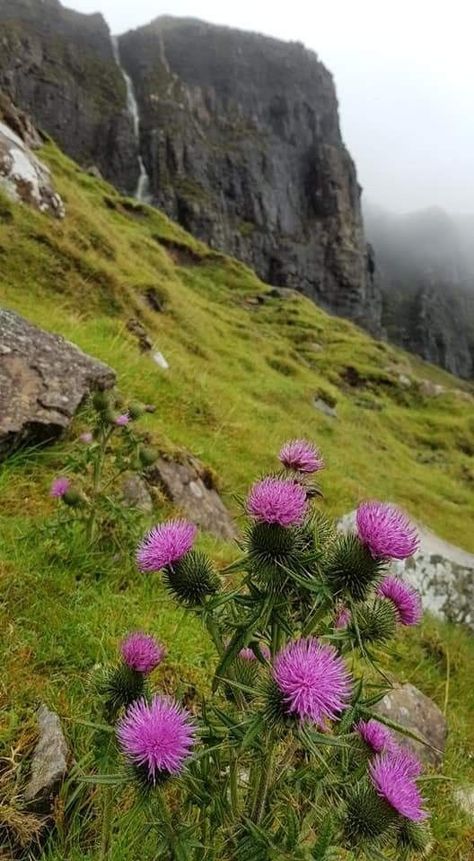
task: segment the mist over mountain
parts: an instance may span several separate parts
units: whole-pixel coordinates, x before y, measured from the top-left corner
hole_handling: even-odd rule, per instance
[[[470,378],[474,373],[474,215],[447,214],[442,208],[435,207],[399,216],[367,202],[364,206],[364,218],[367,237],[374,247],[379,282],[382,292],[382,322],[389,339],[405,347],[463,377]]]

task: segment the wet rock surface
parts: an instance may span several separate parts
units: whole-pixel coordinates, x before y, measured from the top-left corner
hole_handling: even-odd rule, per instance
[[[147,479],[151,485],[159,486],[168,497],[182,510],[183,514],[201,528],[224,540],[231,540],[236,537],[237,531],[230,515],[213,484],[208,472],[194,458],[190,457],[183,462],[161,459],[147,471]]]
[[[30,777],[24,793],[24,797],[30,808],[39,813],[47,814],[51,812],[54,799],[67,772],[68,747],[63,733],[58,715],[42,704],[37,715],[39,735],[32,759]]]
[[[422,596],[424,609],[439,617],[452,622],[462,623],[474,630],[474,555],[441,539],[425,527],[419,525],[420,547],[414,556],[406,560],[393,560],[391,564],[393,572],[401,576],[419,590]],[[339,526],[344,532],[353,529],[355,522],[355,512],[351,512],[340,519]]]
[[[30,205],[42,212],[61,218],[65,217],[65,207],[60,195],[55,192],[49,170],[36,156],[20,134],[23,130],[26,140],[34,142],[33,127],[21,126],[20,122],[14,123],[15,113],[2,112],[0,104],[0,189],[12,200]],[[7,115],[9,122],[13,122],[18,131],[14,131],[7,122]],[[20,114],[16,116],[20,121]]]
[[[399,733],[394,732],[399,744],[414,752],[426,765],[439,766],[442,762],[448,732],[447,723],[441,711],[433,701],[414,686],[408,683],[396,687],[384,696],[381,702],[376,705],[375,712],[399,724],[408,730],[415,733],[429,745],[423,744]]]
[[[87,355],[62,337],[37,328],[13,312],[0,309],[0,458],[23,443],[39,443],[53,440],[69,425],[78,407],[91,390],[110,388],[115,382],[115,372],[97,360]]]

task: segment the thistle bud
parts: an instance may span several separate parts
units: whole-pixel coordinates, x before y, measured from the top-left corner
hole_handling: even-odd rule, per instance
[[[99,390],[94,393],[92,401],[94,407],[97,412],[103,412],[110,407],[110,402],[109,395],[105,391]]]
[[[330,558],[326,574],[328,582],[334,594],[349,594],[354,601],[361,601],[365,600],[372,586],[378,583],[382,577],[384,566],[384,560],[373,558],[368,548],[360,542],[357,536],[351,534],[338,539]]]
[[[146,467],[151,465],[157,460],[158,456],[158,452],[154,448],[146,446],[140,446],[139,451],[139,459],[142,466]]]
[[[401,848],[424,856],[429,853],[431,846],[431,834],[429,826],[426,823],[414,822],[407,819],[404,819],[400,826],[397,836],[397,845]]]
[[[65,504],[73,508],[77,508],[84,504],[85,500],[83,495],[80,492],[73,488],[70,488],[63,494],[62,498]]]
[[[372,606],[360,606],[357,611],[356,621],[360,636],[363,643],[381,643],[385,642],[393,637],[396,631],[397,619],[396,611],[390,602],[381,600],[376,600]],[[355,621],[351,626],[351,631],[355,637]]]
[[[346,809],[345,831],[349,845],[362,841],[379,840],[384,837],[389,837],[393,832],[397,817],[393,809],[380,798],[371,785],[364,781],[358,784],[348,797]]]
[[[110,670],[106,670],[96,684],[97,693],[104,699],[104,710],[109,720],[114,720],[121,708],[129,705],[144,694],[146,683],[144,674],[132,669],[124,663],[118,667]]]
[[[128,408],[128,414],[132,420],[136,420],[140,418],[145,412],[145,407],[141,403],[137,402],[133,402]]]
[[[164,582],[168,589],[183,603],[189,607],[196,607],[202,604],[206,596],[213,594],[219,589],[219,580],[208,557],[201,553],[191,551],[182,556],[179,560],[164,568]]]

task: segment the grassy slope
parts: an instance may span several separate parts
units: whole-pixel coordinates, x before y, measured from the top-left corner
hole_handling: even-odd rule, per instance
[[[45,152],[69,211],[62,224],[0,199],[0,302],[40,325],[59,332],[117,369],[123,393],[157,404],[157,412],[144,422],[163,449],[186,447],[215,469],[230,506],[255,475],[274,466],[274,454],[283,439],[302,434],[318,440],[329,465],[323,481],[328,513],[340,514],[366,495],[396,500],[447,539],[474,551],[474,536],[470,527],[474,510],[474,421],[471,403],[454,392],[461,384],[444,373],[372,339],[347,322],[330,317],[303,298],[273,299],[258,307],[246,301],[266,289],[247,267],[208,250],[154,210],[124,208],[122,198],[47,146]],[[87,735],[76,721],[84,717],[85,678],[92,664],[114,654],[117,638],[134,625],[154,631],[170,645],[169,670],[182,690],[193,684],[205,688],[211,649],[198,624],[174,609],[156,582],[143,581],[134,571],[131,558],[83,560],[64,564],[37,540],[37,524],[47,522],[51,509],[46,490],[71,443],[67,440],[49,451],[12,459],[0,476],[2,542],[0,548],[4,635],[0,659],[6,670],[3,694],[7,705],[0,738],[13,745],[40,698],[56,707],[64,718],[79,756],[87,750]],[[468,681],[473,654],[472,642],[463,632],[427,620],[421,635],[409,633],[399,642],[392,664],[398,675],[411,680],[447,709],[452,730],[445,770],[459,782],[469,779],[469,746],[473,741],[474,695]],[[469,859],[469,825],[450,800],[449,784],[431,783],[435,804],[436,859]],[[140,318],[171,365],[168,372],[161,371],[147,355],[141,355],[124,322],[133,315]],[[399,372],[444,383],[448,391],[439,398],[422,398],[416,385],[404,390],[397,381]],[[57,840],[50,858],[84,858],[87,845],[79,850],[74,830]],[[124,821],[113,858],[132,859],[136,823]],[[328,419],[313,408],[313,397],[318,394],[337,402],[338,420]],[[151,286],[168,299],[164,314],[150,311],[144,295]],[[176,260],[159,240],[176,240],[193,253]],[[230,550],[205,536],[200,540],[218,557],[227,558]],[[347,368],[356,368],[360,383],[349,386]],[[143,844],[141,858],[153,858],[152,848]]]

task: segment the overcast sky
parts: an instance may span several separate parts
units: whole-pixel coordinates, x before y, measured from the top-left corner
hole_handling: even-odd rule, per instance
[[[287,0],[283,3],[267,0],[240,0],[230,3],[223,0],[117,0],[63,0],[63,4],[85,12],[101,11],[115,34],[139,26],[162,14],[197,17],[210,21],[261,32],[284,39],[301,41],[316,51],[321,59],[334,74],[339,98],[343,136],[357,164],[359,178],[367,199],[400,212],[436,204],[452,211],[474,212],[474,5],[470,0]]]

